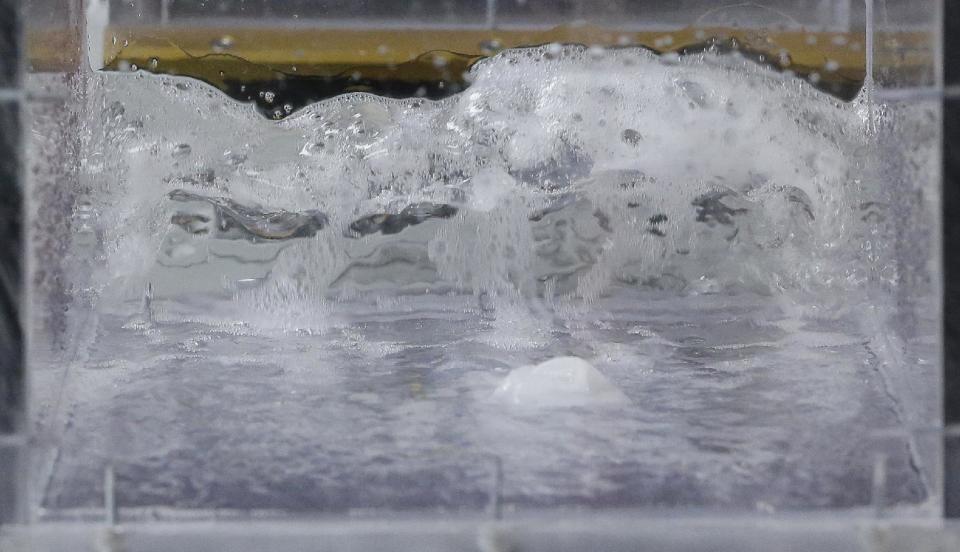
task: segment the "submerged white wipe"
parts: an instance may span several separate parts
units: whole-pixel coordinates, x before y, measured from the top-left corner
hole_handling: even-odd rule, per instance
[[[576,357],[558,357],[536,365],[522,366],[512,371],[499,386],[492,395],[493,400],[520,407],[555,407],[623,404],[627,402],[626,396],[618,389],[598,370],[583,359]]]

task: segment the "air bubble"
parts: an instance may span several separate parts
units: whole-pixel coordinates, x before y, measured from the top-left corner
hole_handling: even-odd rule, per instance
[[[172,152],[172,157],[179,159],[185,158],[190,156],[192,152],[192,149],[190,145],[185,143],[181,143],[174,146]]]
[[[642,139],[641,134],[637,131],[633,129],[625,129],[622,133],[621,138],[622,136],[623,141],[631,145],[637,145]]]
[[[224,156],[227,164],[232,166],[237,167],[243,164],[247,160],[247,156],[245,154],[234,152],[230,150],[224,151]]]
[[[679,62],[680,58],[679,53],[675,52],[667,52],[660,56],[661,61],[666,64],[675,64]]]

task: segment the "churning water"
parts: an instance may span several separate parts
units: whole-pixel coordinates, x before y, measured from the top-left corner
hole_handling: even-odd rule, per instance
[[[86,340],[67,385],[69,418],[43,499],[47,509],[82,508],[100,504],[103,467],[115,466],[120,507],[319,511],[435,509],[476,510],[487,504],[498,470],[506,506],[731,507],[746,509],[853,507],[870,504],[876,460],[886,461],[886,501],[915,504],[929,500],[929,470],[907,430],[925,417],[910,400],[935,397],[935,316],[903,321],[896,289],[924,296],[927,252],[919,242],[906,247],[893,236],[925,200],[880,183],[876,130],[898,117],[893,107],[840,102],[793,78],[735,56],[659,57],[645,51],[548,47],[507,51],[473,68],[469,90],[440,102],[349,95],[313,105],[277,123],[193,80],[137,74],[96,74],[87,101],[91,117],[82,138],[84,196],[80,201],[71,288],[89,305],[78,323]]]

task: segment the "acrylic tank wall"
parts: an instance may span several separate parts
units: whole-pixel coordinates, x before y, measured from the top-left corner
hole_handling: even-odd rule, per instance
[[[139,525],[247,520],[265,524],[309,519],[462,523],[466,520],[597,519],[635,529],[667,515],[771,519],[798,514],[904,519],[937,518],[941,507],[940,31],[940,2],[763,2],[725,6],[714,2],[421,2],[93,2],[72,13],[76,57],[41,46],[48,26],[34,25],[27,135],[31,256],[27,417],[22,510],[36,524],[103,521]]]

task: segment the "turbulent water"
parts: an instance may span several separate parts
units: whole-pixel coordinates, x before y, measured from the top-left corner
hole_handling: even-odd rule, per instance
[[[924,453],[906,429],[933,419],[910,401],[935,397],[935,312],[914,306],[932,294],[930,239],[921,231],[905,246],[903,221],[929,208],[920,183],[890,186],[891,174],[926,166],[925,152],[903,147],[902,159],[879,155],[885,128],[918,118],[869,101],[840,102],[791,77],[729,54],[661,58],[643,50],[603,50],[553,46],[505,52],[473,68],[468,91],[440,102],[348,95],[308,107],[278,123],[194,81],[141,74],[101,74],[92,78],[84,145],[74,285],[89,306],[89,343],[71,381],[72,418],[45,496],[50,509],[95,505],[102,466],[115,465],[121,506],[321,510],[436,508],[476,510],[488,502],[495,466],[502,466],[504,502],[517,506],[732,506],[749,509],[863,506],[869,503],[876,458],[886,457],[890,502],[916,504],[930,499]],[[552,372],[550,359],[576,356],[570,372]]]
[[[103,76],[93,107],[102,114],[90,137],[101,155],[88,159],[88,172],[97,182],[93,202],[101,206],[107,264],[96,285],[118,279],[138,293],[152,266],[196,266],[217,256],[222,234],[172,230],[170,220],[182,204],[166,196],[179,189],[268,211],[320,211],[330,220],[314,239],[285,247],[264,293],[280,296],[293,284],[307,301],[377,287],[420,290],[427,286],[503,296],[552,294],[592,299],[619,283],[646,283],[679,288],[748,289],[761,292],[847,282],[855,284],[885,270],[884,262],[862,263],[862,246],[891,201],[877,183],[861,179],[868,153],[867,108],[862,102],[843,104],[792,78],[737,58],[708,55],[665,60],[647,52],[549,48],[511,51],[474,68],[470,90],[446,101],[393,101],[367,95],[349,95],[306,108],[279,124],[263,119],[248,107],[230,103],[200,83],[141,75]],[[407,207],[425,202],[456,207],[458,214],[441,224],[412,225],[391,233],[367,224],[361,240],[350,230],[375,215],[399,215]]]

